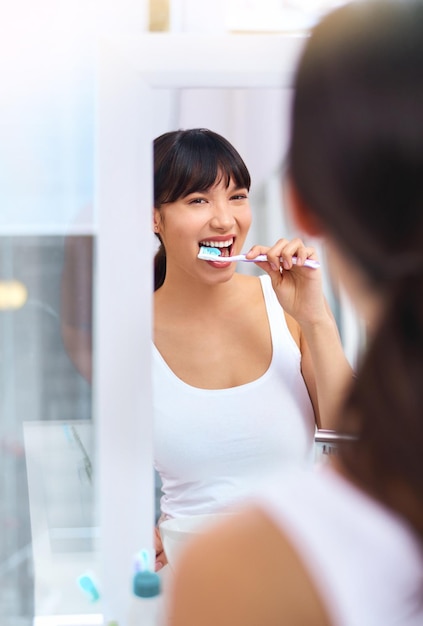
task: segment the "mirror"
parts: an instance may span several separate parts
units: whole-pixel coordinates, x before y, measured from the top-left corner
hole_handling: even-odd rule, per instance
[[[282,175],[289,135],[289,115],[292,93],[291,85],[287,84],[281,87],[249,88],[226,88],[186,87],[155,90],[153,96],[155,101],[154,132],[155,137],[170,130],[194,128],[208,128],[226,137],[237,149],[245,161],[252,177],[252,184],[249,196],[253,215],[253,220],[244,249],[248,250],[250,246],[256,243],[271,245],[281,236],[292,238],[300,234],[295,229],[284,206]],[[345,330],[345,316],[348,310],[335,291],[325,267],[323,267],[326,293],[338,321],[339,327],[344,329],[345,338],[344,344],[348,345],[349,337]],[[155,496],[156,520],[160,515],[161,480],[156,472]],[[260,270],[253,264],[238,264],[237,272],[261,274]],[[327,453],[330,443],[316,441],[316,459]],[[309,242],[319,249],[320,257],[324,260],[324,253],[319,242]]]

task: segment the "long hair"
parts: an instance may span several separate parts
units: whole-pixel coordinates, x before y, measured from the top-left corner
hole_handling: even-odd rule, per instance
[[[157,210],[167,203],[172,203],[194,192],[206,191],[212,187],[220,175],[228,187],[232,181],[241,188],[249,189],[251,182],[249,172],[242,158],[233,146],[222,136],[210,130],[201,128],[195,129],[172,131],[161,135],[154,140],[154,205]],[[154,286],[156,291],[163,283],[166,273],[166,252],[159,235],[155,235],[160,239],[160,246],[156,254],[154,262]]]
[[[348,256],[361,268],[371,287],[386,300],[384,316],[360,365],[357,379],[341,417],[340,429],[358,436],[358,442],[340,445],[340,460],[358,483],[408,519],[423,538],[423,6],[421,1],[380,1],[347,4],[324,18],[311,35],[298,65],[294,89],[289,165],[294,184],[305,203]]]

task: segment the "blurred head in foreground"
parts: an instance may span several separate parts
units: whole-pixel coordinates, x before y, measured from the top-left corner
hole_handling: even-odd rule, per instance
[[[409,511],[423,533],[421,502],[423,494],[423,108],[423,4],[411,0],[406,2],[381,2],[353,3],[336,11],[315,28],[302,56],[295,79],[290,152],[290,177],[293,193],[293,206],[298,219],[308,231],[324,236],[335,266],[354,303],[370,323],[371,336],[357,381],[340,424],[341,430],[360,435],[360,444],[341,449],[342,461],[356,477],[386,500]],[[397,488],[405,486],[409,496],[399,495]]]

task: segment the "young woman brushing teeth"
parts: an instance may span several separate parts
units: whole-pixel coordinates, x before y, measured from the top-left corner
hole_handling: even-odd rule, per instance
[[[317,259],[315,251],[300,240],[279,239],[272,247],[254,246],[247,255],[250,259],[266,253],[267,261],[257,263],[265,272],[259,277],[237,273],[235,262],[198,259],[200,248],[218,248],[221,258],[242,253],[252,218],[249,201],[250,175],[240,155],[226,139],[206,129],[192,129],[166,133],[154,141],[154,182],[155,190],[154,231],[161,242],[155,261],[154,329],[153,365],[155,466],[163,482],[162,518],[209,513],[227,509],[248,493],[255,478],[283,463],[312,464],[315,427],[332,428],[332,418],[351,380],[351,369],[344,355],[336,324],[323,295],[321,271],[303,266],[307,259]],[[157,530],[157,570],[167,563]]]

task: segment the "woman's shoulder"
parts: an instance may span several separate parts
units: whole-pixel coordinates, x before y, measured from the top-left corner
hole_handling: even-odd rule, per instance
[[[236,273],[233,278],[233,286],[237,292],[239,292],[251,298],[255,298],[263,300],[264,296],[263,289],[263,280],[270,279],[267,275],[263,276],[259,276],[244,274],[240,274]]]
[[[200,623],[204,626],[234,626],[240,624],[247,626],[273,624],[276,616],[284,615],[285,623],[312,623],[316,626],[328,626],[329,622],[325,610],[306,569],[292,544],[262,509],[253,506],[219,524],[204,536],[199,536],[193,541],[181,557],[175,579],[176,583],[171,605],[174,626],[193,626]],[[212,588],[221,600],[215,603],[215,595],[211,593]],[[266,607],[266,618],[262,608]]]

